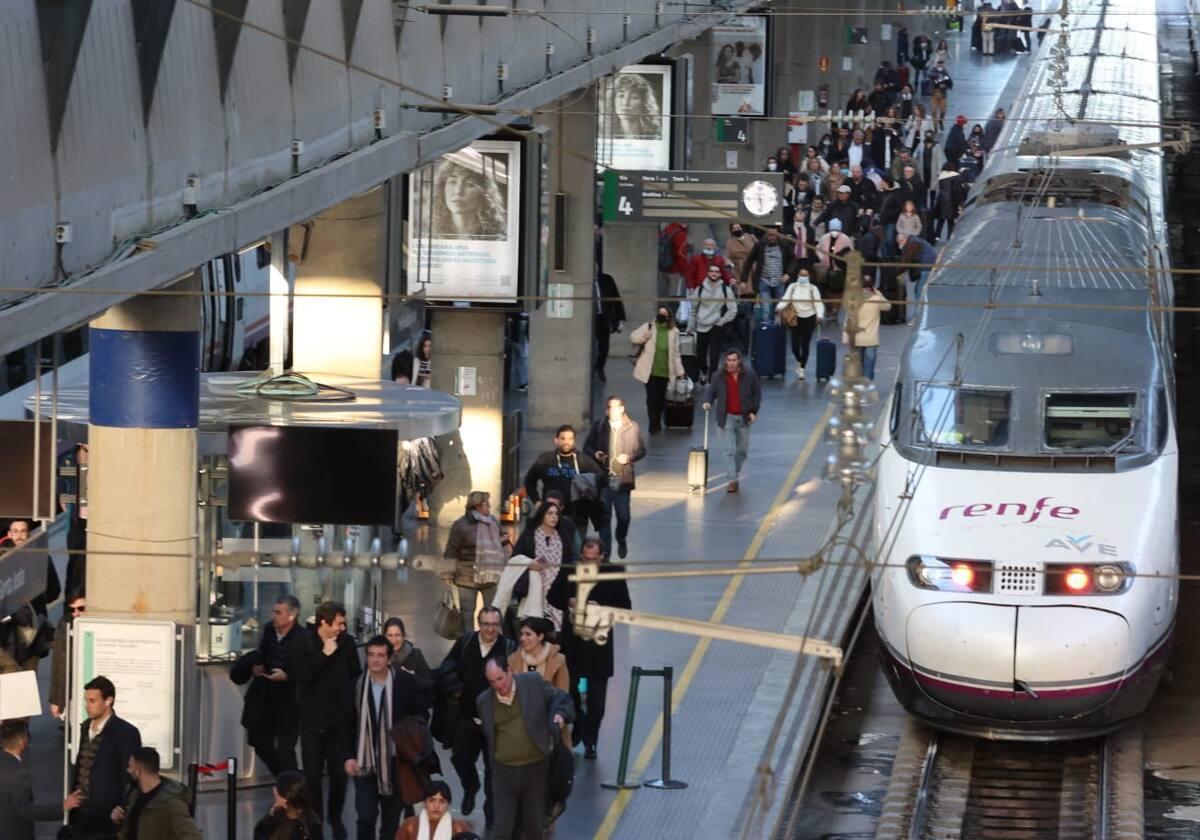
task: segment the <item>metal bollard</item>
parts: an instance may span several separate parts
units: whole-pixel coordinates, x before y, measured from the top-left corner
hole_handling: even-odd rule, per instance
[[[632,737],[639,683],[643,672],[642,668],[634,665],[631,670],[630,688],[625,720],[624,730],[619,760],[617,779],[612,782],[601,782],[601,788],[614,790],[635,789],[641,787],[640,783],[626,783],[626,776],[629,750]]]
[[[662,775],[660,779],[645,782],[646,787],[664,790],[678,790],[688,788],[687,783],[671,779],[670,766],[670,761],[672,726],[673,672],[672,666],[665,666],[660,673],[664,680],[663,725],[662,760]]]
[[[199,775],[198,768],[198,764],[193,762],[188,767],[187,783],[189,790],[189,799],[188,804],[189,814],[194,818],[198,793],[198,781]]]
[[[227,837],[232,838],[237,837],[237,773],[238,759],[234,757],[228,757],[226,761],[227,769]]]

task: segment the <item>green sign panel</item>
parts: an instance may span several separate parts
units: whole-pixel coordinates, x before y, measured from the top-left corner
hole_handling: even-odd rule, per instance
[[[742,144],[749,144],[749,119],[742,117],[717,117],[716,122],[716,139],[719,143]]]

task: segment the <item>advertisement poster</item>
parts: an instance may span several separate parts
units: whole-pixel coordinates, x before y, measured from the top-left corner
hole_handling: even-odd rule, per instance
[[[414,172],[409,182],[408,292],[425,291],[428,300],[455,301],[514,302],[518,293],[520,178],[520,141],[480,140]]]
[[[618,169],[666,170],[670,168],[671,135],[670,104],[672,97],[672,67],[668,65],[630,65],[600,81],[599,88],[597,143],[596,157],[599,164]]]
[[[766,114],[766,85],[769,69],[767,50],[767,18],[763,16],[740,16],[725,24],[713,27],[712,32],[715,63],[713,74],[711,114],[716,115],[736,115],[761,116]]]

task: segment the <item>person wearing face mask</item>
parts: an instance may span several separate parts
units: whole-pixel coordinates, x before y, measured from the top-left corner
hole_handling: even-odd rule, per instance
[[[764,171],[771,172],[779,171],[779,166],[778,159],[774,156],[769,156],[766,160]]]
[[[824,306],[819,292],[810,281],[809,272],[805,269],[800,269],[795,280],[785,290],[784,297],[776,306],[776,313],[789,329],[797,379],[802,380],[806,378],[806,369],[812,335],[818,323],[824,319]]]
[[[634,378],[644,384],[650,435],[656,435],[662,430],[668,390],[674,390],[675,380],[686,376],[679,348],[679,331],[666,306],[659,306],[654,321],[645,323],[633,331],[630,337],[631,343],[638,349],[633,372]]]
[[[764,311],[761,319],[765,322],[771,317],[771,305],[781,297],[785,285],[795,273],[794,262],[788,243],[784,242],[778,228],[772,227],[767,229],[764,239],[755,245],[744,263],[741,277],[743,285],[750,281],[758,289],[763,301]]]
[[[734,325],[739,345],[743,347],[749,347],[751,325],[758,293],[754,283],[741,280],[746,261],[758,242],[758,237],[746,230],[742,223],[736,222],[730,225],[730,236],[725,245],[726,257],[730,264],[735,280],[735,288],[739,299],[738,308],[738,315]],[[792,201],[796,204],[793,208],[793,216],[798,217],[806,200],[808,181],[802,174],[798,179],[804,188],[802,192],[799,185],[793,190]]]
[[[722,279],[727,283],[732,281],[733,277],[729,263],[725,256],[719,254],[716,241],[712,238],[705,238],[702,243],[700,253],[692,255],[689,260],[686,278],[687,290],[693,290],[699,287],[705,280],[712,265],[719,267]]]

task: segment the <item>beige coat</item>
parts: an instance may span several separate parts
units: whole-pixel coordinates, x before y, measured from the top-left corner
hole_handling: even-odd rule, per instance
[[[655,350],[654,340],[656,327],[655,322],[647,322],[633,331],[630,338],[632,344],[640,348],[633,372],[634,378],[643,383],[649,382],[653,365]],[[679,332],[674,322],[669,322],[668,357],[669,385],[674,383],[677,378],[682,378],[685,373],[679,349]]]
[[[858,327],[855,343],[855,347],[870,347],[879,345],[879,334],[880,320],[882,311],[890,310],[892,305],[878,289],[874,289],[865,298],[858,315]],[[849,336],[843,331],[842,340],[843,344],[849,344]]]

